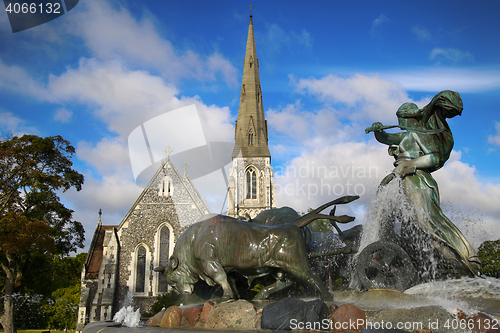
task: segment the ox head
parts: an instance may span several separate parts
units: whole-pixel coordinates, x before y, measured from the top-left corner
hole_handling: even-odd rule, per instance
[[[170,256],[168,263],[164,266],[160,266],[155,268],[154,270],[164,275],[166,282],[170,285],[177,291],[182,294],[191,294],[193,291],[193,285],[198,279],[194,278],[189,270],[182,265],[179,265],[179,259],[174,256]]]

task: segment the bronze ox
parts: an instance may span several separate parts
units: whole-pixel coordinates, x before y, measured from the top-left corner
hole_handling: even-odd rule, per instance
[[[278,278],[275,284],[265,287],[254,299],[265,299],[271,293],[284,288],[292,284],[292,280],[285,277],[288,273],[305,282],[317,290],[323,300],[331,300],[332,297],[316,273],[310,269],[303,234],[301,227],[305,226],[316,219],[327,219],[341,222],[350,221],[355,219],[347,216],[337,216],[317,214],[322,210],[331,205],[349,202],[359,197],[344,197],[331,202],[304,216],[283,224],[283,219],[275,216],[268,211],[262,215],[280,221],[279,225],[267,225],[251,223],[226,216],[218,215],[205,219],[190,226],[179,238],[167,265],[155,268],[155,271],[162,272],[168,284],[173,286],[179,292],[189,294],[193,293],[193,285],[200,279],[204,280],[210,286],[217,284],[223,288],[223,299],[232,299],[235,295],[227,279],[227,273],[234,270],[250,279],[272,273]]]

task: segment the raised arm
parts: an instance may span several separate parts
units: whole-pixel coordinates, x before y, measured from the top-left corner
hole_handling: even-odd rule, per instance
[[[380,142],[381,143],[388,145],[397,145],[401,142],[405,135],[405,132],[391,134],[384,131],[383,128],[385,127],[382,123],[378,122],[374,122],[371,127],[365,129],[365,132],[368,133],[372,131],[374,132],[376,140]]]

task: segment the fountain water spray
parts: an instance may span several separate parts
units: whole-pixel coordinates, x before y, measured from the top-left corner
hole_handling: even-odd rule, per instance
[[[133,297],[129,291],[124,301],[123,307],[117,312],[113,318],[113,321],[118,322],[127,327],[138,327],[139,325],[141,315],[140,314],[140,308],[135,311],[132,305]]]
[[[361,253],[368,245],[383,241],[391,244],[387,244],[383,247],[387,247],[392,244],[398,245],[403,248],[410,257],[413,263],[418,263],[419,274],[418,278],[424,282],[438,278],[438,270],[439,259],[435,250],[436,244],[426,230],[422,229],[414,218],[422,214],[416,210],[421,209],[412,205],[409,201],[402,180],[399,176],[395,176],[390,181],[379,187],[376,195],[371,204],[366,215],[358,253],[351,259],[352,272],[350,288],[355,289],[361,289],[361,283],[357,274],[355,265],[359,263]],[[380,285],[379,288],[384,288],[384,285]]]

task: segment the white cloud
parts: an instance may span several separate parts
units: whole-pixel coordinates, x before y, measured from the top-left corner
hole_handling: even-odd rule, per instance
[[[131,130],[145,121],[159,114],[183,106],[176,96],[178,90],[174,87],[165,83],[160,77],[151,75],[144,71],[132,71],[125,68],[118,62],[103,63],[94,59],[81,59],[78,69],[69,69],[59,76],[51,76],[49,80],[47,98],[54,102],[80,102],[96,108],[95,114],[108,125],[110,130],[121,135],[128,135]]]
[[[317,96],[319,100],[328,103],[338,104],[339,103],[344,105],[343,116],[353,119],[360,120],[375,120],[380,121],[393,120],[396,111],[402,103],[411,101],[407,93],[400,84],[377,76],[368,76],[359,74],[346,78],[330,74],[322,78],[297,79],[290,77],[298,92],[307,92],[312,95]],[[425,101],[417,101],[416,104],[421,104]]]
[[[366,207],[372,198],[378,183],[392,168],[392,161],[384,145],[371,144],[356,142],[347,142],[330,145],[321,145],[315,151],[304,150],[300,156],[294,159],[286,166],[282,168],[275,168],[276,203],[278,207],[285,205],[292,207],[299,211],[305,211],[310,207],[316,207],[326,202],[345,195],[360,195],[361,199],[345,207],[351,214],[362,206]],[[358,223],[363,218],[359,216]],[[385,159],[380,156],[386,155]]]
[[[301,114],[300,112],[302,108],[300,104],[300,100],[296,100],[295,104],[289,104],[280,110],[272,109],[267,110],[266,115],[272,133],[275,134],[284,133],[297,138],[299,140],[307,139],[310,134],[309,121],[304,121],[304,118],[309,118],[313,116],[312,113],[307,114]]]
[[[500,202],[500,184],[480,181],[476,173],[475,167],[461,161],[461,153],[453,151],[450,159],[443,168],[433,174],[440,187],[441,200],[450,203],[463,210],[468,210],[473,212],[478,210],[479,213],[464,215],[463,213],[461,218],[457,213],[457,220],[452,221],[460,228],[462,224],[470,223],[470,217],[471,215],[474,219],[477,226],[488,231],[488,233],[476,235],[479,239],[485,240],[500,239],[500,207],[497,202]],[[495,221],[495,227],[492,227],[492,221]],[[481,220],[485,221],[483,226]]]
[[[308,49],[309,49],[312,47],[312,43],[313,41],[311,36],[305,29],[301,29],[303,30],[298,34],[293,32],[291,33],[293,37],[297,42],[300,45]]]
[[[386,22],[390,21],[388,17],[384,14],[380,14],[376,19],[372,21],[372,27],[375,28],[381,25]]]
[[[325,107],[316,111],[309,111],[304,109],[300,101],[299,99],[293,104],[289,104],[284,107],[275,109],[268,109],[266,113],[269,129],[274,141],[280,143],[272,148],[273,156],[285,156],[291,154],[300,154],[301,149],[313,149],[338,142],[344,142],[349,140],[355,134],[364,130],[359,126],[343,125],[339,120],[339,111],[331,107]]]
[[[35,128],[29,127],[25,125],[25,120],[22,119],[14,115],[10,112],[0,107],[0,138],[5,138],[10,135],[17,136],[21,136],[24,134],[35,134],[38,132]]]
[[[98,59],[122,59],[135,65],[139,64],[159,70],[167,81],[175,82],[181,78],[190,78],[202,81],[215,81],[217,73],[221,74],[227,85],[237,87],[237,71],[235,67],[218,53],[214,53],[204,59],[198,54],[190,50],[182,54],[178,54],[170,41],[162,38],[156,28],[153,21],[146,17],[139,21],[134,18],[125,7],[113,8],[108,2],[95,0],[82,3],[78,14],[74,15],[68,28],[70,32],[83,38],[87,46]]]
[[[134,183],[126,140],[131,131],[138,126],[156,116],[194,103],[201,118],[204,134],[208,142],[232,142],[234,133],[233,121],[229,107],[219,107],[215,105],[205,105],[197,96],[191,97],[180,96],[177,88],[160,77],[141,70],[129,70],[118,60],[103,61],[82,58],[76,68],[69,68],[59,76],[52,75],[46,84],[36,81],[22,68],[0,64],[0,86],[31,96],[39,100],[60,104],[69,103],[78,103],[85,106],[107,125],[113,137],[96,138],[97,143],[77,142],[77,158],[91,168],[85,172],[85,184],[82,191],[61,194],[61,198],[75,211],[74,218],[85,224],[87,244],[91,239],[99,208],[104,208],[105,224],[115,224],[119,223],[143,189]],[[8,133],[29,132],[27,128],[23,125],[24,121],[5,111],[2,115],[1,134]],[[202,195],[208,197],[210,206],[220,208],[225,194],[207,195],[212,193],[213,186],[207,186],[201,181],[199,190]],[[63,107],[56,114],[55,120],[69,120],[69,115]],[[219,57],[211,57],[212,67],[218,67]],[[189,142],[191,138],[181,136],[176,140]],[[164,142],[165,146],[170,145],[175,146],[176,142]]]
[[[84,141],[77,142],[76,154],[79,159],[86,162],[87,165],[95,168],[98,174],[105,175],[119,174],[129,179],[130,173],[130,162],[128,154],[128,151],[123,143],[117,138],[107,138],[105,137],[95,144]]]
[[[441,203],[441,205],[443,212],[459,229],[472,246],[477,249],[484,241],[500,239],[500,232],[498,228],[498,218],[493,217],[490,215],[483,215],[479,209],[468,206],[464,206],[463,204],[453,204],[447,201]]]
[[[68,191],[61,195],[62,200],[69,203],[68,206],[75,211],[73,218],[84,225],[85,231],[86,246],[90,245],[98,217],[97,213],[101,208],[103,211],[103,217],[102,222],[106,225],[118,225],[140,194],[143,189],[135,184],[128,175],[123,173],[109,174],[104,175],[100,178],[95,178],[92,172],[84,172],[85,182],[81,191],[72,190]]]
[[[412,27],[412,31],[417,37],[420,41],[431,41],[432,37],[431,33],[428,30],[421,26],[417,25],[416,25]]]
[[[424,67],[415,69],[381,72],[378,74],[386,79],[399,83],[405,90],[431,92],[435,93],[446,89],[454,90],[462,93],[469,92],[479,92],[495,90],[500,88],[500,70],[496,69],[492,69],[470,68],[466,69],[462,68],[442,68],[431,67],[429,68]]]
[[[100,179],[96,179],[90,174],[85,174],[85,184],[80,192],[73,197],[72,204],[83,209],[87,209],[90,207],[96,207],[105,206],[111,212],[121,215],[121,219],[115,222],[119,223],[124,216],[123,212],[127,212],[143,190],[142,188],[138,186],[131,180],[120,174],[112,175],[107,175]]]
[[[71,102],[75,101],[95,107],[95,114],[106,123],[111,131],[120,135],[122,140],[130,134],[133,129],[145,122],[159,115],[194,103],[203,121],[203,130],[209,141],[231,141],[233,133],[233,121],[228,107],[207,106],[197,97],[190,97],[178,96],[179,92],[173,85],[165,83],[160,77],[152,75],[144,71],[134,71],[128,70],[116,62],[102,63],[93,59],[81,59],[78,69],[69,69],[59,77],[53,76],[49,79],[48,90],[51,101],[58,102],[64,101]],[[180,140],[190,140],[186,136]]]
[[[63,123],[69,123],[73,114],[73,112],[68,110],[64,108],[57,109],[54,115],[54,120]]]
[[[59,76],[50,75],[47,85],[40,83],[32,79],[27,72],[20,68],[13,66],[5,66],[0,62],[0,76],[0,86],[29,95],[39,100],[56,103],[75,102],[81,103],[94,110],[95,115],[108,125],[109,130],[122,136],[128,136],[133,129],[142,123],[160,114],[191,104],[195,104],[201,114],[205,115],[204,122],[208,135],[216,141],[227,141],[232,139],[232,120],[229,108],[205,105],[197,96],[191,97],[178,96],[179,92],[175,86],[166,82],[162,78],[141,70],[129,70],[119,61],[102,62],[96,59],[88,59],[82,58],[77,69],[69,68]],[[61,109],[56,112],[55,120],[64,121],[69,120],[69,111]]]
[[[492,144],[493,145],[500,146],[500,122],[495,122],[495,126],[497,133],[488,137],[488,143]]]
[[[443,60],[450,61],[455,64],[461,62],[465,61],[470,62],[474,60],[474,56],[468,51],[463,51],[453,48],[434,48],[431,52],[429,59],[434,60],[442,61]]]
[[[443,169],[435,173],[435,177],[440,185],[442,195],[448,200],[454,203],[477,208],[486,214],[500,216],[500,207],[497,202],[500,202],[500,184],[496,184],[488,183],[484,184],[478,180],[475,167],[461,161],[461,152],[453,151],[449,161],[448,161]]]
[[[43,85],[38,82],[34,80],[28,72],[22,68],[17,66],[7,66],[0,58],[0,88],[11,90],[15,92],[24,93],[28,93],[36,97],[40,98],[44,98],[46,95]]]

